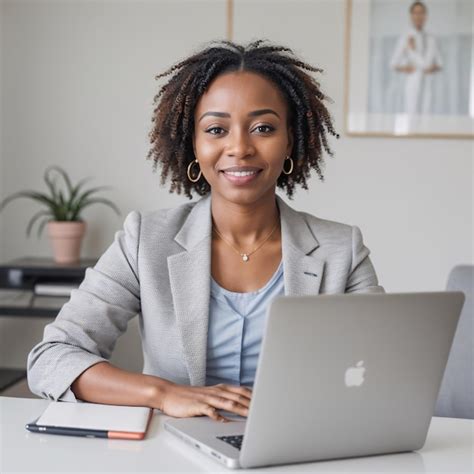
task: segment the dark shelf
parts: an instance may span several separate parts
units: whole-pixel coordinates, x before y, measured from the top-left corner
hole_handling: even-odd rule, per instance
[[[84,259],[76,264],[59,264],[48,258],[27,257],[0,264],[0,288],[20,289],[27,290],[33,290],[35,283],[41,282],[80,283],[84,277],[86,269],[95,265],[97,259]]]
[[[35,307],[27,306],[23,307],[13,306],[0,306],[0,316],[11,316],[34,317],[52,318],[56,317],[64,302],[63,300],[59,306],[55,308],[49,307],[40,308],[42,307]],[[60,298],[61,300],[64,298]]]
[[[75,264],[59,264],[48,258],[27,257],[0,264],[0,297],[0,316],[35,317],[52,318],[56,317],[63,304],[68,301],[70,297],[58,296],[38,296],[34,294],[34,288],[37,283],[48,283],[57,284],[66,283],[79,286],[84,277],[86,269],[95,265],[97,259],[85,259]],[[0,390],[4,389],[25,377],[27,371],[23,370],[0,368]]]
[[[44,277],[48,276],[53,277],[66,277],[70,278],[75,277],[83,277],[86,268],[95,265],[97,259],[86,259],[82,260],[76,264],[59,264],[48,258],[41,258],[29,257],[14,260],[10,262],[0,264],[0,274],[14,270],[23,272],[26,275]]]

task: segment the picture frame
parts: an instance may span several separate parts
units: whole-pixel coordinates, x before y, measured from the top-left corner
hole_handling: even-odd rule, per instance
[[[344,121],[345,133],[350,136],[474,139],[474,50],[471,20],[473,11],[472,0],[426,0],[420,3],[409,0],[346,0],[346,19]]]

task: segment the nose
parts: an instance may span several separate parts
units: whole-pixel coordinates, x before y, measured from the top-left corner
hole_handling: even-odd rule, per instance
[[[243,130],[233,130],[228,136],[228,142],[226,151],[227,155],[231,157],[242,158],[247,156],[251,156],[255,154],[255,148],[248,133]]]

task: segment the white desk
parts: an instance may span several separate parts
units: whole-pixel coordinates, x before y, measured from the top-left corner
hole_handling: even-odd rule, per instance
[[[232,472],[174,437],[163,429],[162,423],[167,417],[159,412],[155,412],[146,440],[140,441],[94,439],[31,433],[25,430],[24,425],[38,417],[50,401],[44,400],[0,397],[0,473],[17,472],[165,472]],[[368,473],[422,472],[473,473],[473,421],[447,418],[433,418],[425,447],[418,452],[323,462],[288,465],[261,469],[243,470],[234,472],[303,472],[320,473],[349,472]]]

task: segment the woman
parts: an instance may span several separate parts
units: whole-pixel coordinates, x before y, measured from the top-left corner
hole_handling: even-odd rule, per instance
[[[224,421],[219,409],[247,416],[259,351],[266,306],[278,295],[382,291],[358,228],[321,219],[293,209],[275,194],[276,186],[285,189],[290,199],[297,183],[307,190],[306,179],[314,168],[321,178],[322,148],[330,153],[326,132],[336,135],[318,83],[306,71],[319,71],[295,57],[290,49],[256,42],[245,48],[230,42],[213,44],[157,77],[174,74],[156,96],[149,157],[162,167],[162,185],[171,174],[171,190],[192,197],[191,190],[203,197],[196,202],[148,213],[132,212],[126,218],[123,229],[93,268],[89,268],[79,289],[74,291],[54,322],[46,327],[43,341],[29,353],[28,376],[31,391],[54,400],[82,400],[101,403],[150,406],[176,417],[203,415]],[[113,366],[107,361],[117,340],[138,312],[145,363],[143,374],[130,373]]]
[[[434,36],[425,32],[424,27],[427,17],[427,7],[423,2],[417,1],[410,6],[410,12],[412,27],[409,31],[400,37],[390,62],[390,66],[393,70],[406,75],[404,90],[403,113],[410,114],[428,114],[432,112],[432,83],[433,75],[442,69],[441,56]]]

